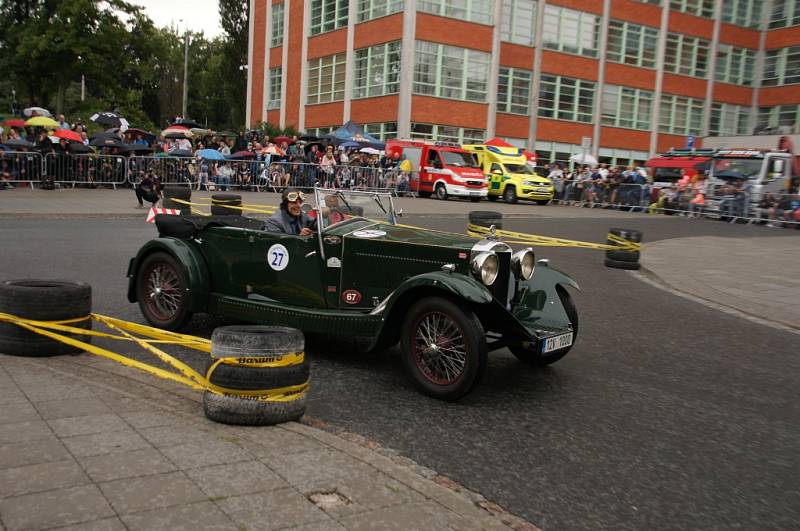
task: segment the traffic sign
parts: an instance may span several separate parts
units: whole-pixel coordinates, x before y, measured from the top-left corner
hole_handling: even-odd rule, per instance
[[[695,141],[696,139],[694,135],[688,135],[686,141],[686,145],[687,149],[693,149],[695,145]]]

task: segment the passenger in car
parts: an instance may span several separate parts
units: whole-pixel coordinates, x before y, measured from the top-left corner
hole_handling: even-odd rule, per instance
[[[288,188],[283,191],[280,209],[267,219],[264,225],[264,230],[271,232],[279,232],[291,235],[307,236],[312,234],[317,229],[317,220],[311,218],[301,210],[306,195],[301,191],[294,188]]]

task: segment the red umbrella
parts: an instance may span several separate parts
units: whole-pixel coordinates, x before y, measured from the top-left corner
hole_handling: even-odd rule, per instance
[[[229,157],[232,159],[240,159],[253,158],[257,155],[253,152],[247,151],[239,151],[235,153],[234,153]]]
[[[288,146],[294,143],[292,139],[286,136],[278,136],[273,139],[273,142],[278,145],[279,145],[284,142],[286,142]]]
[[[20,119],[10,119],[3,122],[3,126],[10,127],[25,127],[25,121]]]
[[[82,138],[77,132],[65,129],[59,129],[55,131],[54,136],[59,138],[63,138],[70,141],[78,142],[82,142]]]

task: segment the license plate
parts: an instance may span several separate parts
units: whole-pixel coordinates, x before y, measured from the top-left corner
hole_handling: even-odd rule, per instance
[[[573,333],[571,332],[548,338],[543,343],[541,354],[544,354],[556,350],[571,346],[573,342]]]
[[[472,196],[479,196],[480,194],[480,192],[475,191],[473,192],[469,192],[469,195]]]

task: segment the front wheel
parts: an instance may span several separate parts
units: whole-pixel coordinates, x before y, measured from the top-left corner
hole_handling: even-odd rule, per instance
[[[552,364],[564,357],[571,350],[572,346],[544,354],[517,346],[510,346],[509,349],[520,361],[527,364],[537,366],[544,366]],[[578,336],[578,316],[577,309],[571,296],[565,289],[559,287],[557,290],[559,298],[564,308],[568,318],[572,326],[573,336],[573,346]]]
[[[146,320],[154,327],[170,330],[179,330],[190,318],[188,294],[188,281],[186,273],[182,265],[170,254],[163,252],[156,252],[146,257],[138,271],[136,279],[136,287],[137,299],[142,313]]]
[[[506,186],[503,197],[506,203],[512,204],[516,203],[518,199],[517,197],[516,190],[514,186]]]
[[[472,196],[471,195],[470,200],[475,203],[480,202],[481,198],[480,196]]]
[[[549,204],[551,200],[538,200],[535,202],[539,205],[545,206]]]
[[[404,321],[401,341],[404,363],[416,385],[425,393],[435,398],[450,401],[457,400],[472,390],[485,372],[488,357],[483,328],[475,313],[441,297],[430,297],[421,300],[412,306]]]
[[[448,198],[448,194],[445,185],[440,183],[436,186],[435,193],[436,198],[440,200],[447,200]]]

